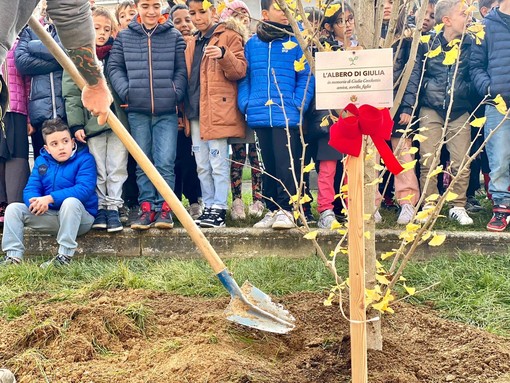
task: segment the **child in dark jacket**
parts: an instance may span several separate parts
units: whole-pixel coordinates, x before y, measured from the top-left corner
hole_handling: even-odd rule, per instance
[[[280,229],[289,229],[295,226],[292,206],[289,202],[290,195],[296,195],[295,174],[290,169],[292,160],[298,178],[299,176],[301,147],[299,133],[300,115],[306,111],[313,97],[314,87],[314,79],[309,80],[310,73],[308,65],[303,62],[303,53],[295,38],[285,32],[292,32],[289,22],[282,10],[275,6],[274,0],[261,0],[263,22],[257,25],[257,34],[250,38],[245,47],[245,54],[248,64],[247,76],[239,83],[238,107],[246,116],[248,126],[254,129],[259,141],[265,173],[263,177],[263,196],[268,199],[267,207],[270,211],[253,227]],[[302,64],[296,72],[294,61]],[[271,175],[282,181],[283,185],[266,174]],[[289,155],[288,141],[293,158]],[[292,48],[288,48],[290,42]]]
[[[2,266],[19,264],[23,258],[25,247],[23,243],[24,227],[27,226],[40,231],[56,234],[59,247],[57,256],[41,265],[41,267],[47,267],[51,265],[60,266],[69,264],[77,247],[76,237],[89,231],[94,221],[94,217],[97,212],[97,197],[95,193],[95,182],[97,177],[95,160],[86,147],[79,151],[68,127],[60,118],[44,122],[42,133],[45,145],[36,161],[23,195],[24,203],[13,203],[8,206],[5,213],[5,220],[2,241],[2,249],[7,255],[1,263]]]
[[[151,159],[158,171],[172,189],[174,188],[175,178],[174,167],[176,155],[178,124],[177,108],[186,91],[187,80],[184,53],[186,45],[182,36],[168,19],[168,15],[162,15],[163,0],[135,0],[138,15],[125,30],[121,31],[114,43],[107,67],[107,72],[113,88],[127,108],[128,120],[132,136],[146,155]],[[139,230],[149,229],[153,225],[158,228],[169,229],[173,227],[171,209],[140,167],[138,165],[136,173],[139,191],[140,213],[137,220],[130,227]]]
[[[105,229],[109,232],[116,232],[124,229],[120,221],[119,210],[123,206],[122,191],[123,185],[127,177],[127,163],[128,151],[117,136],[108,125],[99,125],[96,117],[92,116],[84,107],[81,98],[81,92],[68,73],[64,71],[63,92],[68,123],[76,141],[88,145],[90,152],[95,157],[98,175],[96,189],[99,200],[99,210],[92,228],[97,229]],[[109,11],[101,7],[96,7],[92,14],[96,35],[96,54],[102,66],[106,64],[113,42],[112,34],[116,23]],[[125,115],[117,102],[116,115]]]

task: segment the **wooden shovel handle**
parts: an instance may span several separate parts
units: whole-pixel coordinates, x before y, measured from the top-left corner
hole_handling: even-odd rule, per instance
[[[180,201],[163,178],[126,129],[114,114],[110,113],[107,120],[108,125],[119,138],[136,161],[168,204],[188,233],[193,241],[204,257],[209,263],[216,274],[224,270],[226,267],[202,232],[197,226]],[[52,37],[48,34],[37,20],[32,16],[29,21],[29,25],[61,65],[70,75],[81,90],[87,84],[71,60],[55,42]]]

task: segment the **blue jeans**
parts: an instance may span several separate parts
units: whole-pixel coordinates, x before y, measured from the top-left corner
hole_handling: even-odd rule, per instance
[[[131,133],[134,139],[156,168],[168,185],[173,189],[175,185],[175,175],[174,170],[176,154],[178,127],[176,114],[167,114],[159,116],[154,116],[131,112],[128,117]],[[164,199],[156,189],[141,167],[137,164],[136,174],[139,191],[139,203],[146,202],[150,202],[152,210],[160,211]]]
[[[2,249],[8,257],[19,259],[23,258],[25,247],[23,242],[24,238],[24,227],[26,226],[45,233],[56,234],[59,246],[58,253],[69,257],[73,256],[77,245],[76,238],[80,235],[84,234],[90,230],[95,218],[89,213],[88,213],[81,202],[75,198],[71,197],[64,200],[61,206],[60,210],[49,210],[42,215],[38,216],[32,214],[24,203],[13,203],[7,206],[5,213],[2,243]]]
[[[227,138],[204,141],[200,136],[200,131],[199,120],[191,120],[192,150],[194,154],[197,166],[197,172],[201,187],[202,197],[205,207],[210,207],[220,209],[227,209],[227,200],[230,187],[230,164],[228,160],[228,151],[229,147]]]
[[[489,140],[486,146],[486,151],[489,162],[490,172],[489,192],[491,193],[495,205],[501,205],[510,206],[510,193],[508,189],[510,182],[509,166],[510,162],[510,121],[506,119],[503,123]],[[503,114],[499,113],[495,107],[490,105],[486,105],[485,114],[487,119],[484,128],[485,138],[501,123],[504,118]]]

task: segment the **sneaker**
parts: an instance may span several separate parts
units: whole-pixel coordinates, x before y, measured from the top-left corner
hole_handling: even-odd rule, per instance
[[[194,203],[190,205],[188,211],[193,220],[195,220],[201,216],[203,212],[203,206],[198,203]]]
[[[234,220],[242,220],[246,219],[245,208],[245,206],[243,200],[239,198],[234,199],[234,200],[232,204],[231,211],[231,218]]]
[[[322,229],[331,229],[332,223],[337,222],[335,214],[332,210],[328,209],[320,213],[320,216],[318,221],[317,226]]]
[[[262,217],[265,207],[262,201],[258,200],[255,200],[248,208],[248,214],[253,217],[258,218]]]
[[[45,269],[51,267],[49,266],[57,267],[68,266],[70,263],[72,258],[68,256],[60,254],[57,255],[57,256],[41,264],[40,267],[41,268]]]
[[[467,213],[466,209],[463,207],[454,207],[449,210],[449,215],[450,219],[455,220],[461,225],[470,225],[474,224],[472,219]]]
[[[376,224],[378,224],[382,222],[382,217],[379,211],[379,209],[376,209],[375,213],[374,214],[374,220]]]
[[[200,227],[205,228],[215,228],[222,227],[226,226],[225,220],[226,214],[226,209],[211,208],[210,211],[209,216],[205,219],[201,221],[200,226]]]
[[[92,228],[98,230],[107,229],[107,210],[105,209],[99,209],[96,217],[92,226]]]
[[[107,232],[116,232],[121,231],[123,230],[123,226],[120,219],[120,215],[118,211],[114,210],[107,210]]]
[[[21,263],[21,259],[13,257],[5,256],[0,262],[0,267],[5,266],[15,265],[19,265]]]
[[[275,219],[272,228],[276,230],[286,229],[290,229],[295,227],[296,226],[291,212],[286,211],[282,210],[279,210],[275,215]]]
[[[255,223],[253,227],[255,228],[266,229],[271,228],[275,221],[276,217],[276,212],[272,212],[270,211],[265,214],[265,216],[259,222]]]
[[[129,219],[129,209],[127,206],[123,205],[119,210],[119,216],[120,222],[124,225],[126,225],[128,223]]]
[[[317,223],[317,221],[311,211],[311,210],[306,209],[308,210],[304,210],[304,215],[308,225],[311,225]]]
[[[128,215],[128,219],[127,224],[129,226],[138,219],[139,211],[140,210],[138,205],[132,205],[129,209]]]
[[[5,203],[1,203],[0,206],[0,225],[3,225],[4,221],[5,209],[6,211],[7,204]]]
[[[196,224],[200,226],[201,222],[209,218],[209,216],[211,212],[211,208],[209,207],[205,207],[203,210],[202,214],[197,218],[194,220],[195,224]]]
[[[507,226],[510,221],[510,208],[506,206],[502,205],[498,205],[493,208],[493,216],[487,225],[487,230],[495,232],[500,232],[505,230]]]
[[[406,204],[401,205],[401,210],[397,220],[397,224],[402,225],[406,225],[411,222],[414,216],[414,206],[411,204],[406,203]]]
[[[150,228],[155,219],[156,212],[153,210],[151,210],[151,206],[149,202],[142,202],[140,208],[140,213],[138,217],[131,225],[131,229],[138,230],[146,230]]]
[[[174,225],[173,221],[172,216],[171,210],[167,202],[164,202],[162,206],[161,211],[157,212],[154,224],[154,228],[155,227],[159,229],[172,229]]]
[[[467,211],[471,213],[475,213],[479,212],[483,210],[483,208],[480,204],[478,200],[473,196],[467,198],[466,206],[465,207]]]
[[[396,211],[398,210],[398,206],[395,203],[392,197],[385,197],[384,198],[381,204],[381,208],[389,210],[393,210]]]

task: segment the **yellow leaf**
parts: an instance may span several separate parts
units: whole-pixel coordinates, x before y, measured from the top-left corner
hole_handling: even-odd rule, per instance
[[[480,23],[475,23],[471,25],[466,29],[470,32],[475,33],[482,31],[483,29],[484,31],[484,25]]]
[[[363,220],[365,221],[369,220],[372,216],[371,214],[364,214],[363,216]]]
[[[475,36],[477,40],[477,44],[479,45],[481,44],[481,40],[483,40],[485,36],[485,30],[482,30],[478,32],[475,35]],[[480,41],[478,44],[479,39]]]
[[[334,15],[341,7],[341,4],[337,3],[338,4],[333,4],[329,6],[328,7],[325,12],[325,17],[330,17]]]
[[[438,46],[438,47],[426,53],[426,56],[430,58],[433,58],[439,55],[442,51],[441,45]]]
[[[446,238],[446,235],[438,234],[434,234],[433,238],[430,240],[428,244],[431,246],[438,246],[442,245]]]
[[[325,299],[323,303],[325,307],[326,306],[330,306],[332,305],[332,301],[335,296],[335,294],[334,293],[330,293],[327,299]],[[274,4],[276,4],[275,2]]]
[[[399,239],[401,239],[408,243],[414,241],[415,236],[416,238],[416,233],[413,233],[405,231],[403,232],[401,232],[399,236]]]
[[[379,164],[375,164],[374,167],[375,170],[377,171],[381,171],[385,168],[383,166]]]
[[[389,314],[394,314],[394,310],[390,307],[388,305],[386,308],[386,312],[391,313]]]
[[[330,116],[324,116],[321,121],[320,126],[320,127],[324,127],[329,126],[329,122],[328,117]]]
[[[421,142],[419,143],[423,142],[429,138],[425,136],[420,134],[415,134],[413,140],[416,141]]]
[[[303,173],[307,173],[314,169],[315,168],[315,164],[313,161],[311,162],[307,165],[304,167],[303,172]]]
[[[400,201],[411,201],[412,199],[415,195],[416,194],[410,194],[402,198],[397,199]]]
[[[282,10],[281,9],[277,2],[275,0],[272,4],[274,8],[274,9],[278,10]]]
[[[300,215],[299,211],[294,211],[293,213],[295,221],[296,220],[298,220],[300,216]]]
[[[408,287],[404,282],[404,285],[403,286],[409,295],[412,296],[415,294],[416,290],[414,287]]]
[[[493,102],[494,101],[496,108],[500,113],[505,115],[507,112],[507,108],[506,104],[504,100],[500,94],[499,94],[494,98]]]
[[[424,241],[425,241],[433,234],[429,231],[426,231],[422,236],[421,240],[422,239]]]
[[[416,232],[421,226],[422,225],[411,223],[410,223],[406,225],[406,231],[410,233]]]
[[[432,171],[427,174],[426,178],[430,178],[435,176],[443,172],[443,165],[438,165],[435,170]]]
[[[422,210],[417,213],[415,218],[417,219],[415,220],[421,221],[425,220],[428,216],[430,216],[433,211],[433,209],[429,209],[425,210]]]
[[[394,255],[395,254],[397,253],[393,251],[388,251],[390,252],[386,252],[381,255],[381,260],[385,260],[390,257]]]
[[[312,200],[310,196],[306,194],[300,199],[299,203],[302,204],[304,204],[311,201]]]
[[[344,193],[348,192],[348,184],[344,184],[346,185],[342,185],[341,189],[339,190]]]
[[[449,47],[454,47],[452,46],[457,45],[461,43],[461,40],[457,38],[458,39],[454,39],[450,41],[447,45]]]
[[[348,231],[342,229],[337,231],[340,235],[345,235],[347,232]]]
[[[297,72],[303,71],[305,69],[305,65],[304,62],[298,61],[294,61],[294,70]]]
[[[207,0],[205,0],[202,2],[202,6],[203,10],[206,10],[212,7],[213,5],[212,3]]]
[[[432,194],[425,199],[426,203],[427,202],[437,201],[440,197],[440,195],[436,193],[435,193],[433,194]]]
[[[331,225],[330,229],[333,230],[334,230],[338,229],[342,227],[342,224],[340,223],[336,220],[334,220]]]
[[[288,40],[288,41],[282,44],[282,45],[285,49],[290,50],[296,47],[298,44],[290,40]]]
[[[449,191],[445,199],[449,202],[455,200],[458,196],[459,195],[453,192]]]
[[[404,276],[400,276],[399,279],[399,281],[406,281],[407,280]]]
[[[331,51],[332,49],[331,45],[326,41],[323,44],[325,52],[326,51]]]
[[[468,15],[472,13],[478,9],[473,5],[470,5],[464,12],[464,14]]]
[[[265,104],[265,106],[268,106],[276,104],[271,100],[273,99],[269,99]]]
[[[419,149],[416,147],[410,147],[412,148],[408,148],[410,149],[406,151],[401,153],[402,155],[409,154],[415,154],[417,153]]]
[[[367,239],[370,239],[371,238],[371,234],[370,231],[365,231],[364,233],[364,237]]]
[[[483,127],[485,123],[487,118],[485,117],[479,117],[481,118],[477,118],[470,122],[470,125],[477,128],[481,128]]]
[[[459,56],[460,51],[458,45],[454,45],[449,51],[445,51],[445,57],[443,61],[443,65],[449,66],[450,65],[454,65]]]
[[[431,35],[429,34],[425,34],[427,35],[422,35],[420,39],[421,42],[427,44],[429,43]]]
[[[375,185],[383,182],[383,178],[377,178],[375,179],[371,182],[365,185],[366,186],[373,186]]]
[[[402,164],[403,170],[404,168],[403,173],[404,171],[413,170],[413,172],[416,165],[417,160],[413,160],[413,161],[406,163]]]
[[[316,238],[318,233],[318,231],[316,230],[314,231],[312,231],[304,235],[304,238],[307,239],[312,240]]]
[[[440,32],[443,28],[444,27],[444,23],[439,23],[441,24],[437,24],[434,28],[434,29],[436,33],[436,34]]]
[[[216,9],[217,14],[221,15],[221,14],[226,7],[226,5],[224,1],[222,1],[218,3]]]
[[[296,195],[291,196],[289,200],[289,204],[291,204],[298,201],[300,197],[297,193]]]
[[[387,285],[391,282],[387,279],[387,277],[386,276],[377,274],[376,277],[376,279],[380,284]]]

